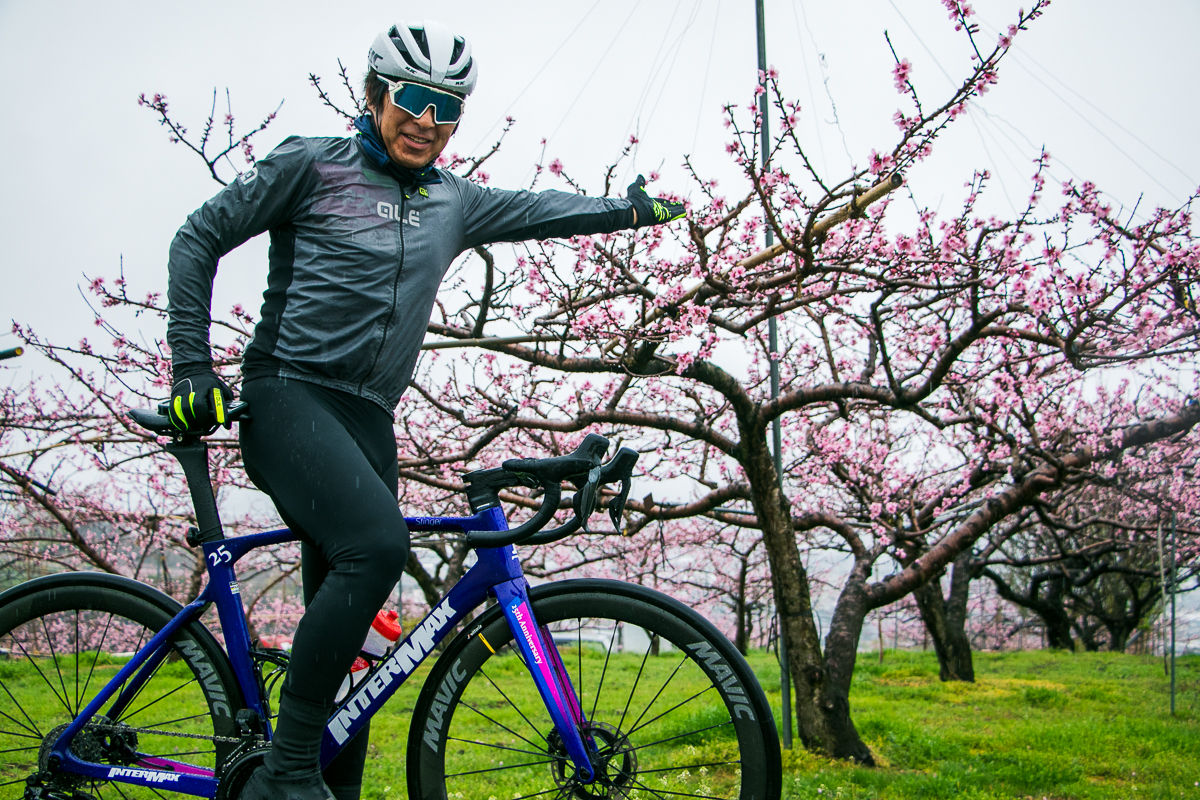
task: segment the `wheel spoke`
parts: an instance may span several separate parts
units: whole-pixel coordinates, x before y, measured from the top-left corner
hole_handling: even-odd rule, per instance
[[[490,685],[536,734],[545,743],[545,737],[541,731],[532,721],[523,709],[490,677],[486,671],[481,670],[480,674]],[[536,747],[540,746],[525,737],[507,728],[509,732]],[[476,708],[467,705],[467,707],[484,717],[491,719]],[[518,658],[522,657],[518,651]]]
[[[605,659],[597,685],[591,713],[589,718],[594,718],[604,684],[611,658],[620,630],[620,623],[613,624],[612,635],[608,644],[605,649]],[[577,629],[582,630],[582,620],[577,620]]]
[[[477,707],[463,701],[462,706],[478,715],[500,729],[506,731],[521,740],[525,742],[542,753],[546,752],[542,746],[523,735],[513,730],[496,719],[492,716],[482,711]],[[518,710],[518,712],[527,723],[529,722],[528,718]],[[529,723],[532,728],[533,723]]]
[[[630,750],[641,750],[698,735],[702,733],[719,729],[731,725],[731,721],[716,724],[709,726],[688,731],[687,732],[656,740],[642,743]]]
[[[533,756],[540,758],[544,758],[548,756],[547,750],[529,750],[476,739],[465,739],[457,737],[448,737],[446,741],[453,741],[501,751]],[[529,762],[523,762],[519,764],[509,765],[511,767],[522,767],[527,766]]]
[[[7,685],[0,683],[0,687],[4,688],[6,694],[13,702],[14,706],[20,710],[28,723],[27,724],[5,712],[0,711],[0,715],[10,720],[16,725],[24,731],[28,731],[30,735],[40,739],[44,736],[37,728],[36,722],[31,718],[24,708],[17,700],[8,689]],[[20,736],[16,731],[5,731],[9,735]]]
[[[543,760],[535,762],[524,762],[520,764],[512,765],[505,765],[482,768],[468,771],[452,773],[447,773],[446,778],[457,777],[461,777],[506,771],[516,769],[521,769],[554,763],[555,759],[547,758]]]
[[[658,643],[657,635],[651,638],[650,646],[646,648],[634,679],[633,684],[630,688],[625,704],[621,714],[620,720],[616,726],[618,730],[623,729],[624,725],[629,709],[645,671],[648,657],[655,650]]]
[[[636,725],[628,731],[632,734],[664,718],[668,715],[692,703],[693,701],[714,690],[712,686],[710,686],[692,695],[668,709],[639,725]]]
[[[123,711],[120,718],[126,720],[132,719],[142,712],[154,706],[165,702],[171,697],[197,683],[195,676],[191,680],[177,685],[168,691],[160,692],[157,697],[134,709],[127,709]],[[140,698],[145,686],[149,685],[149,681],[142,686],[131,700]],[[138,726],[141,727],[155,727],[166,723],[152,723]],[[202,715],[194,715],[183,719],[194,719]],[[155,670],[151,677],[158,672]]]

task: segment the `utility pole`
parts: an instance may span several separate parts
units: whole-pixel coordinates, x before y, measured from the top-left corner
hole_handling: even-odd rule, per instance
[[[1176,584],[1177,574],[1177,521],[1176,512],[1172,511],[1171,518],[1171,562],[1170,566],[1171,604],[1170,670],[1170,712],[1173,717],[1176,712],[1176,596],[1177,588]]]
[[[782,624],[779,624],[779,653],[781,673],[781,708],[783,739],[783,746],[788,749],[792,748],[791,696],[791,685],[788,664],[788,652]],[[780,391],[780,377],[778,361],[778,334],[776,317],[768,318],[768,332],[770,359],[769,372],[771,399],[777,399]],[[764,78],[759,99],[761,165],[767,167],[770,144],[767,86]],[[756,0],[757,66],[759,74],[765,74],[767,68],[766,56],[764,0]],[[772,451],[778,486],[782,497],[782,441],[780,420],[777,416],[772,422]],[[770,250],[774,246],[773,231],[766,225],[765,238],[765,250]]]

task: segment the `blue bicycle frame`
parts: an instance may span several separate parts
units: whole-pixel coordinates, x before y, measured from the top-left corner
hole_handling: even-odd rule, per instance
[[[335,709],[323,736],[321,763],[326,766],[467,614],[494,597],[500,604],[514,638],[576,771],[584,782],[593,781],[592,754],[596,743],[580,736],[586,719],[549,632],[538,624],[530,604],[526,579],[513,546],[476,549],[477,561],[447,595]],[[103,709],[122,709],[168,653],[167,643],[180,628],[198,619],[210,603],[216,606],[232,667],[247,707],[269,728],[265,703],[252,657],[250,637],[234,566],[251,549],[297,540],[290,530],[282,529],[203,543],[209,579],[203,591],[147,643],[85,707],[54,744],[52,755],[59,757],[63,770],[99,779],[160,788],[201,797],[215,797],[219,780],[212,770],[169,759],[145,758],[135,768],[84,761],[71,751],[72,738]],[[411,531],[459,533],[509,530],[502,509],[492,506],[468,517],[422,517],[405,519]]]

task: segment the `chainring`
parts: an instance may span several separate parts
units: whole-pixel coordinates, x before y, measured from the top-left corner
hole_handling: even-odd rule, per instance
[[[236,800],[240,797],[242,789],[251,775],[261,763],[271,748],[269,744],[257,743],[240,747],[225,760],[218,771],[219,781],[215,800]]]

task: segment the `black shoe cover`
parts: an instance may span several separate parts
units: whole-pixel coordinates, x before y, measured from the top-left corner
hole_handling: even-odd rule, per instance
[[[273,777],[267,768],[260,766],[251,776],[242,790],[239,800],[336,800],[318,773],[296,776],[290,775],[285,778]]]

